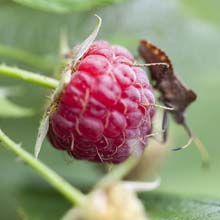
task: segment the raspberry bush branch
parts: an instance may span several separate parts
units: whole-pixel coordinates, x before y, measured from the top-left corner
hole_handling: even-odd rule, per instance
[[[53,89],[57,88],[57,87],[60,82],[52,78],[42,75],[31,72],[26,70],[20,69],[16,67],[11,67],[4,64],[0,64],[0,75],[3,75],[9,77],[18,79],[35,84],[48,88]]]
[[[73,204],[76,205],[81,205],[85,202],[86,198],[86,196],[73,186],[71,185],[67,182],[61,177],[48,167],[44,164],[35,158],[29,153],[23,149],[21,148],[19,144],[17,144],[12,140],[0,129],[0,142],[2,142],[5,147],[9,149],[13,152],[18,156],[26,163],[36,171],[42,177],[49,183],[58,191],[69,201]]]

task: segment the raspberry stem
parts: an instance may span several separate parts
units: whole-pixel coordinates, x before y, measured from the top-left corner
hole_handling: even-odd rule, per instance
[[[57,87],[59,83],[58,81],[52,78],[42,75],[38,74],[28,71],[20,69],[16,67],[12,67],[2,64],[0,64],[0,75],[4,75],[5,76],[19,79],[32,83],[45,87],[53,89],[57,88]]]
[[[68,200],[72,203],[76,205],[83,205],[86,199],[86,196],[73,186],[71,185],[67,182],[61,177],[43,163],[37,159],[33,157],[30,153],[21,148],[19,144],[17,144],[12,140],[0,129],[0,142],[2,142],[5,146],[7,148],[14,152],[19,157],[36,171],[37,171],[40,176],[42,177],[49,183],[58,191]]]
[[[106,187],[104,186],[111,184],[109,183],[115,182],[120,180],[128,174],[137,164],[139,160],[138,158],[134,158],[132,155],[130,158],[125,161],[125,162],[120,165],[119,165],[114,169],[102,178],[103,179],[99,181],[96,187],[97,188]]]
[[[1,45],[0,43],[0,55],[9,58],[11,58],[20,62],[36,67],[46,71],[52,71],[54,67],[54,64],[47,58],[43,57],[43,58],[41,57],[17,48],[13,48],[5,45]]]

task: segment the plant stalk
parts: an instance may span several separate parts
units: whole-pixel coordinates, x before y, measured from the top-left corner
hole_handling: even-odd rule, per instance
[[[86,199],[86,196],[73,186],[71,185],[65,180],[48,167],[43,163],[37,159],[35,158],[29,153],[23,149],[17,144],[12,140],[0,129],[0,142],[2,142],[6,148],[10,149],[12,151],[36,171],[37,171],[39,175],[43,178],[49,183],[58,191],[68,200],[73,204],[76,205],[83,205]]]
[[[58,81],[52,78],[42,75],[38,74],[28,71],[20,69],[16,67],[12,67],[2,64],[0,64],[0,75],[4,75],[5,76],[22,80],[28,82],[32,83],[45,87],[52,89],[58,88],[57,87],[59,83]]]
[[[101,179],[96,186],[96,188],[103,187],[104,187],[109,184],[113,182],[118,181],[122,179],[136,166],[139,160],[137,159],[139,158],[135,158],[132,156],[123,163],[119,165],[118,165]]]

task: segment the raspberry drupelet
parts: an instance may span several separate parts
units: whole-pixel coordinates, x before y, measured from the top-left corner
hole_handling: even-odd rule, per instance
[[[133,65],[135,61],[133,57],[129,51],[123,47],[119,46],[111,46],[108,42],[102,41],[95,41],[81,59],[80,59],[72,73],[70,82],[66,85],[61,94],[56,108],[50,116],[48,136],[52,145],[58,149],[66,151],[76,159],[82,159],[97,162],[118,164],[122,162],[128,158],[131,154],[142,154],[147,143],[148,137],[152,129],[152,119],[155,111],[154,106],[155,101],[153,91],[146,74],[144,70]]]

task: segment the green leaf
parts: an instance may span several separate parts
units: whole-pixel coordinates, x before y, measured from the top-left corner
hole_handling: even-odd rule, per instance
[[[0,116],[1,118],[14,117],[24,117],[31,116],[35,113],[34,112],[32,109],[23,107],[20,106],[15,104],[8,100],[7,96],[16,94],[16,89],[12,87],[6,88],[1,88],[0,86]]]
[[[215,220],[220,219],[220,201],[209,201],[202,199],[180,197],[178,196],[167,194],[144,193],[140,197],[143,202],[146,209],[147,214],[149,215],[149,219],[154,220]]]
[[[54,12],[61,13],[65,13],[73,11],[83,11],[90,10],[93,8],[107,5],[109,4],[118,3],[124,0],[89,0],[14,0],[15,2],[37,9]]]

